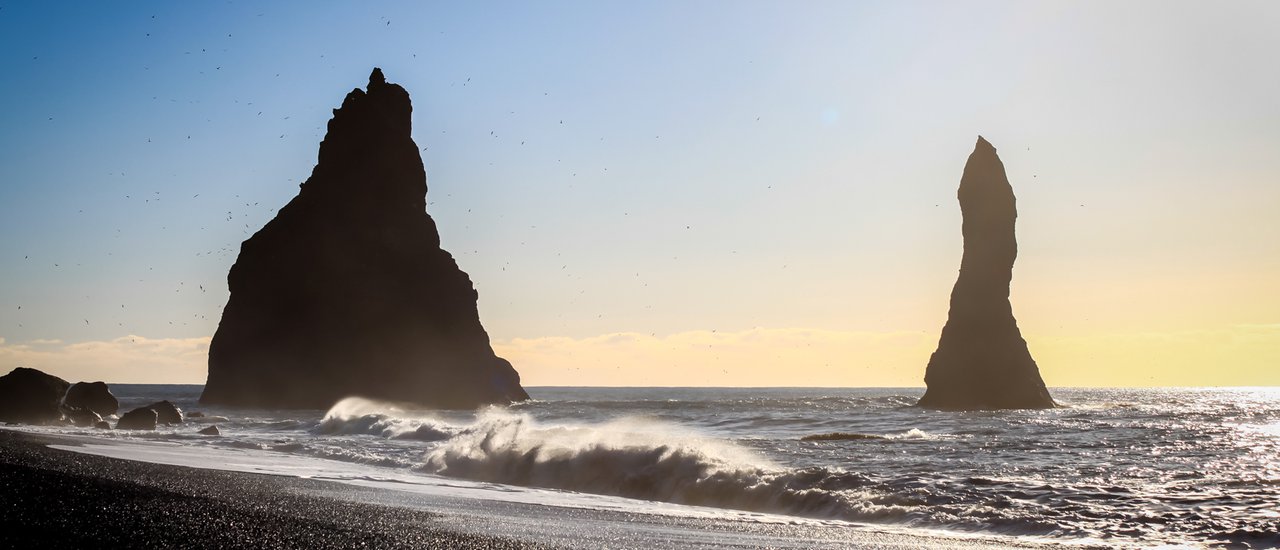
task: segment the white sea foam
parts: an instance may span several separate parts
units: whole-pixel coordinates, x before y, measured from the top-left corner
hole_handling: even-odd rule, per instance
[[[494,409],[480,414],[475,423],[458,431],[457,435],[429,449],[419,470],[464,479],[530,487],[542,487],[665,502],[832,519],[858,519],[869,515],[882,517],[885,509],[868,510],[864,504],[852,504],[840,491],[865,485],[868,481],[860,475],[817,468],[796,470],[781,467],[757,453],[728,441],[702,436],[667,423],[641,418],[625,418],[597,424],[541,424],[527,415]]]
[[[754,451],[727,440],[706,436],[670,423],[642,417],[628,417],[597,423],[542,423],[528,414],[495,407],[479,412],[471,423],[452,423],[429,414],[386,403],[350,397],[332,407],[312,432],[325,435],[371,435],[393,440],[419,440],[427,443],[418,471],[466,480],[635,498],[643,500],[829,519],[883,518],[890,509],[881,506],[850,502],[840,491],[868,484],[863,476],[818,468],[799,470],[784,468]],[[366,455],[348,456],[345,450],[312,447],[307,450],[314,456],[387,464]]]
[[[912,428],[901,434],[894,434],[885,436],[890,439],[936,439],[938,436],[926,432],[917,428]]]
[[[456,429],[442,420],[421,414],[414,414],[399,406],[357,397],[350,397],[343,400],[333,406],[314,429],[315,433],[327,435],[376,435],[391,439],[408,439],[424,441],[437,441],[447,439],[456,433]]]

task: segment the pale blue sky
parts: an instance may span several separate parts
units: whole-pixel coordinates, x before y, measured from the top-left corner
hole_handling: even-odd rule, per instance
[[[225,276],[243,239],[263,225],[309,175],[329,112],[378,65],[414,98],[414,133],[427,166],[430,208],[443,240],[479,288],[481,318],[494,339],[798,327],[868,331],[938,331],[960,256],[959,213],[953,196],[964,161],[979,133],[999,148],[1019,197],[1021,258],[1015,275],[1015,311],[1028,332],[1159,329],[1277,322],[1280,262],[1280,77],[1280,5],[1273,2],[705,2],[336,3],[4,3],[0,9],[0,103],[0,337],[8,342],[108,340],[131,334],[155,338],[192,338],[212,335],[226,297]]]

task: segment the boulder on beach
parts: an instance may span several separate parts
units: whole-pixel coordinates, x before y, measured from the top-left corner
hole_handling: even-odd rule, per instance
[[[60,422],[63,418],[61,407],[62,400],[70,385],[67,381],[32,368],[18,367],[0,378],[0,421],[7,422],[40,424]]]
[[[135,429],[154,430],[158,424],[167,425],[180,424],[184,421],[181,409],[171,402],[164,400],[137,408],[121,416],[117,424],[116,429]]]
[[[78,382],[70,386],[64,399],[64,403],[71,406],[86,408],[102,416],[109,416],[118,412],[119,402],[104,382]]]
[[[445,408],[466,408],[528,399],[513,366],[495,354],[477,313],[477,290],[452,256],[442,248],[436,224],[426,211],[426,177],[419,150],[411,136],[411,101],[404,88],[386,81],[380,69],[373,69],[366,90],[354,89],[334,112],[320,147],[317,165],[296,196],[270,222],[244,242],[228,277],[230,296],[209,349],[208,378],[200,403],[229,406],[326,409],[346,396],[357,396]]]
[[[89,408],[73,406],[63,403],[61,407],[61,411],[65,420],[79,427],[91,427],[102,421],[102,417],[97,413]]]
[[[139,407],[120,416],[115,429],[142,430],[155,430],[157,423],[157,415],[156,411],[148,407]]]
[[[199,434],[203,435],[218,436],[220,435],[220,431],[217,426],[212,425],[198,431]]]
[[[991,143],[980,137],[965,166],[958,193],[963,218],[962,229],[964,248],[959,274],[951,295],[949,317],[942,331],[938,347],[931,357],[925,375],[927,389],[918,406],[950,410],[1051,408],[1055,406],[1016,323],[1009,298],[1013,264],[1018,254],[1015,234],[1016,200],[1002,163]]]
[[[181,424],[183,421],[183,415],[181,409],[168,400],[164,400],[150,404],[146,407],[156,412],[157,416],[157,423],[162,424]]]

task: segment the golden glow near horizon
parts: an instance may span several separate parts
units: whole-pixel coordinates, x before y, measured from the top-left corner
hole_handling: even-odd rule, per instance
[[[523,338],[495,342],[495,350],[516,365],[526,386],[718,386],[921,387],[924,367],[938,340],[935,332],[865,332],[810,329],[757,329],[736,332],[693,331],[668,335],[618,333],[582,338],[557,337]],[[1124,332],[1026,337],[1049,387],[1249,386],[1280,385],[1280,323],[1164,332]],[[0,363],[38,368],[67,379],[136,383],[204,383],[209,338],[157,339],[128,336],[109,341],[68,344],[52,340],[18,344],[0,341]]]

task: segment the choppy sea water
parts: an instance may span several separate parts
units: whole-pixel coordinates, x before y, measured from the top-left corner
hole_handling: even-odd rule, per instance
[[[827,520],[1077,541],[1148,545],[1280,546],[1280,388],[1190,389],[1058,389],[1052,393],[1065,407],[1040,411],[941,412],[915,408],[920,389],[672,388],[530,388],[531,402],[471,411],[428,411],[351,398],[326,411],[254,411],[198,406],[200,386],[112,385],[125,410],[164,398],[207,416],[155,432],[95,432],[95,437],[168,441],[190,447],[260,450],[378,468],[401,475],[454,479]],[[218,424],[223,436],[214,438],[194,434],[204,424]]]

